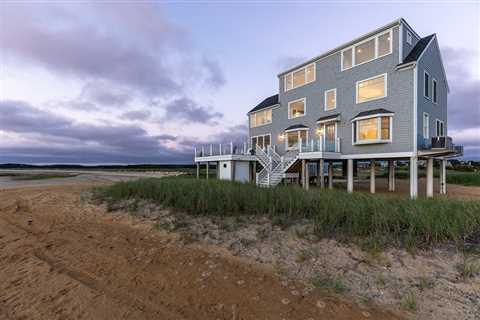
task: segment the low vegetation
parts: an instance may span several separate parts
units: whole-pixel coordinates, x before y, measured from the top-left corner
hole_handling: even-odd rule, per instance
[[[326,190],[321,192],[317,190],[305,191],[299,187],[281,186],[274,188],[259,188],[254,185],[213,180],[198,180],[189,178],[172,177],[159,179],[153,178],[121,183],[96,189],[95,195],[108,203],[136,199],[151,201],[163,207],[181,211],[194,215],[208,215],[221,217],[247,215],[267,215],[282,228],[292,224],[295,220],[308,219],[312,221],[315,234],[320,237],[329,237],[369,244],[374,247],[382,247],[391,245],[412,248],[424,247],[444,242],[452,242],[462,246],[465,242],[476,243],[480,242],[480,201],[467,201],[443,199],[427,200],[428,199],[411,200],[359,193],[348,194],[342,191]]]
[[[480,186],[480,171],[476,172],[470,172],[452,171],[448,171],[447,174],[447,183],[454,184],[464,185],[467,186]]]

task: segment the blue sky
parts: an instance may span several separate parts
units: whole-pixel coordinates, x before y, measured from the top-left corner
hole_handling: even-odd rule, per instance
[[[0,162],[57,163],[148,163],[191,162],[193,144],[246,139],[246,112],[265,97],[278,92],[277,74],[288,67],[319,54],[401,17],[405,18],[422,37],[437,32],[451,89],[449,97],[449,135],[466,146],[467,157],[480,159],[480,48],[480,5],[477,1],[425,2],[402,1],[376,2],[337,2],[122,2],[95,3],[53,2],[44,4],[3,2],[0,6]]]

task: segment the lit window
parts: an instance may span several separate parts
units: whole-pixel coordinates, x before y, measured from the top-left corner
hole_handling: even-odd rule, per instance
[[[264,110],[257,112],[256,112],[250,115],[250,126],[251,128],[256,127],[263,125],[268,124],[272,122],[272,109],[266,109],[268,110]]]
[[[348,69],[352,67],[353,64],[352,59],[352,48],[351,48],[342,52],[342,70]]]
[[[391,126],[392,116],[378,116],[371,118],[353,121],[353,129],[354,143],[360,144],[365,143],[372,143],[391,142]]]
[[[285,84],[285,91],[293,89],[315,81],[316,74],[315,73],[315,62],[300,69],[296,70],[291,73],[287,74],[284,78]]]
[[[434,103],[437,103],[437,81],[434,79],[432,79],[432,99]]]
[[[378,37],[378,51],[377,56],[380,57],[388,54],[391,53],[391,38],[390,33],[386,33],[381,35]]]
[[[285,76],[285,91],[290,90],[293,88],[292,79],[292,74],[289,74]]]
[[[289,119],[294,118],[300,117],[305,115],[305,98],[298,100],[290,102],[289,102],[288,106],[289,112]]]
[[[332,90],[325,91],[325,110],[331,110],[336,108],[336,89],[330,89]]]
[[[305,144],[308,138],[308,130],[298,130],[296,131],[291,131],[286,133],[286,145],[287,149],[298,149],[300,142],[301,139],[303,145],[304,144]]]
[[[426,139],[430,138],[429,137],[429,115],[427,113],[423,113],[423,137]]]
[[[407,30],[407,34],[406,38],[407,38],[406,40],[408,44],[412,45],[412,34],[408,31]]]
[[[424,73],[424,95],[426,98],[430,98],[430,80],[429,75],[425,70]]]
[[[375,58],[375,39],[372,39],[368,41],[356,46],[355,49],[355,64],[357,65],[371,60]]]
[[[266,148],[271,145],[271,138],[270,134],[265,135],[255,136],[251,138],[252,144],[252,148],[254,148],[257,146],[258,146],[263,149]]]
[[[381,98],[385,97],[387,94],[386,89],[387,83],[386,85],[387,76],[388,75],[385,74],[357,82],[356,95],[356,99],[357,103],[360,103]]]
[[[364,41],[354,45],[346,49],[341,52],[341,69],[342,71],[350,68],[373,60],[387,55],[392,53],[392,31],[391,30],[379,34]]]

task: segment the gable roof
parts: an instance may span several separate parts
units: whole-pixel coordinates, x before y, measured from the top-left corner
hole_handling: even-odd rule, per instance
[[[277,94],[274,95],[266,98],[256,106],[247,113],[247,114],[271,107],[279,104],[279,95]]]
[[[425,50],[430,42],[436,34],[432,34],[419,40],[414,47],[407,56],[402,63],[402,64],[406,64],[408,63],[417,61]]]
[[[394,113],[394,112],[381,108],[377,109],[375,109],[361,112],[356,115],[352,120],[356,120],[355,119],[367,116],[380,114],[381,115],[389,114],[393,115]]]

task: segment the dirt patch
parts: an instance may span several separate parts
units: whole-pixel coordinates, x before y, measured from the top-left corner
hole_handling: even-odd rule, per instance
[[[133,216],[153,225],[156,230],[163,234],[175,235],[182,243],[204,243],[221,247],[229,251],[235,256],[245,258],[270,268],[279,276],[283,285],[288,289],[291,281],[302,283],[303,289],[299,291],[290,287],[291,291],[310,292],[318,289],[324,292],[339,294],[360,305],[371,304],[379,305],[395,312],[407,312],[411,319],[449,320],[454,319],[480,319],[480,247],[470,246],[466,255],[454,246],[443,246],[413,253],[398,249],[364,251],[353,245],[342,244],[334,240],[317,239],[308,221],[287,222],[283,221],[272,221],[265,217],[225,217],[221,218],[195,217],[180,213],[173,213],[150,204],[136,201],[115,204],[110,210],[127,208]],[[466,274],[462,269],[470,269],[470,273]],[[122,215],[126,212],[121,210],[117,212]]]
[[[161,216],[165,211],[146,217],[107,213],[105,208],[93,205],[81,199],[81,193],[88,188],[84,185],[64,185],[60,186],[20,188],[0,191],[0,308],[0,318],[17,319],[276,319],[401,319],[390,312],[384,312],[369,304],[355,304],[345,298],[314,288],[285,275],[280,276],[267,264],[260,264],[248,259],[236,257],[223,248],[231,246],[236,254],[250,256],[244,247],[253,249],[255,245],[244,240],[257,235],[257,230],[249,226],[244,232],[232,227],[231,234],[239,231],[238,244],[224,242],[222,231],[218,240],[213,233],[211,241],[196,242],[196,232],[158,232],[166,226],[170,230],[189,230],[172,216]],[[226,244],[220,246],[207,243]]]

